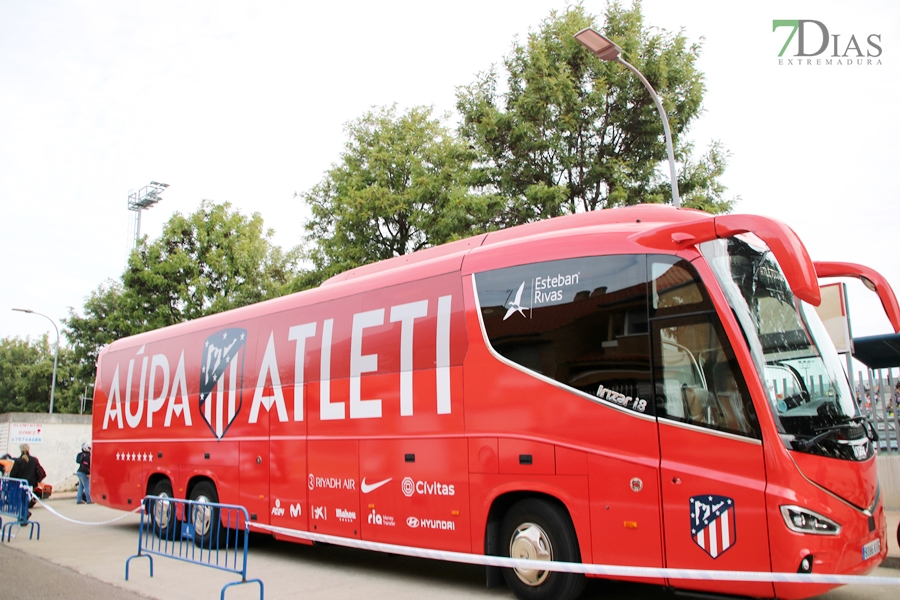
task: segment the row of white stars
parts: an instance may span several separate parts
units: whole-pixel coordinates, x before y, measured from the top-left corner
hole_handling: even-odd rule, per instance
[[[124,461],[147,462],[152,462],[153,458],[152,454],[142,453],[116,453],[116,461]]]

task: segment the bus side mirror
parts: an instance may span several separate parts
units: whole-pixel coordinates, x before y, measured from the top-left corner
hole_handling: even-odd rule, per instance
[[[822,262],[818,261],[814,263],[818,277],[822,278],[835,277],[853,277],[861,280],[866,287],[878,294],[886,314],[893,328],[895,333],[900,333],[900,307],[891,286],[881,274],[868,267],[859,264],[838,262]]]

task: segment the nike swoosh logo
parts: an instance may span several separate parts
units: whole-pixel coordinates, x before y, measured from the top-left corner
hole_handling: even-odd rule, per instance
[[[365,477],[364,477],[361,483],[361,489],[362,493],[367,494],[384,485],[392,480],[392,478],[388,478],[381,481],[370,484],[367,484]]]

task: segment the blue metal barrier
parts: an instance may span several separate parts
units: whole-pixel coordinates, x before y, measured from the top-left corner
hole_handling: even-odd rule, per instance
[[[12,527],[19,525],[31,525],[29,539],[33,538],[35,524],[37,527],[37,539],[40,540],[40,523],[30,520],[29,506],[32,494],[31,488],[26,480],[0,477],[0,525],[2,529],[0,533],[0,541],[10,541],[12,534]],[[13,520],[3,525],[2,516],[9,517]]]
[[[247,579],[247,564],[249,535],[249,516],[246,508],[240,506],[153,496],[146,496],[143,501],[137,553],[126,560],[125,580],[129,579],[129,564],[132,559],[146,556],[150,562],[150,576],[153,576],[153,555],[163,556],[218,569],[241,575],[241,581],[229,583],[222,588],[220,598],[224,600],[226,588],[256,581],[260,588],[260,600],[264,600],[264,583],[259,579]]]

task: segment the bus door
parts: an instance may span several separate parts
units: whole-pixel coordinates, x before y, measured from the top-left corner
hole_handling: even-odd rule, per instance
[[[247,509],[252,522],[269,524],[269,439],[267,437],[258,439],[245,439],[240,441],[240,504]],[[268,434],[268,415],[260,415],[260,421],[266,421],[257,429],[264,429]]]
[[[667,566],[671,568],[726,570],[771,571],[765,505],[765,473],[763,451],[746,387],[714,313],[699,316],[656,321],[653,326],[656,361],[656,382],[661,462],[660,470]],[[770,583],[747,582],[743,591],[750,596],[767,596],[773,593]],[[711,589],[708,581],[678,581],[671,584],[678,587]],[[723,581],[720,592],[726,593],[734,585]]]
[[[308,531],[309,507],[307,502],[308,484],[306,477],[308,470],[307,459],[306,420],[298,420],[296,412],[293,420],[281,421],[276,418],[272,420],[270,428],[270,464],[269,468],[270,482],[269,486],[270,498],[269,509],[271,525],[283,528]],[[286,406],[303,406],[306,393],[306,386],[296,388],[292,385],[286,385],[283,389]]]
[[[766,476],[760,430],[749,392],[725,333],[701,283],[689,263],[670,257],[652,263],[651,331],[653,344],[655,401],[659,425],[661,491],[666,562],[668,568],[770,572],[771,568],[765,505]],[[677,588],[727,592],[734,589],[731,582],[722,582],[718,587],[708,581],[670,580]],[[771,582],[746,582],[741,592],[749,596],[773,596]]]

